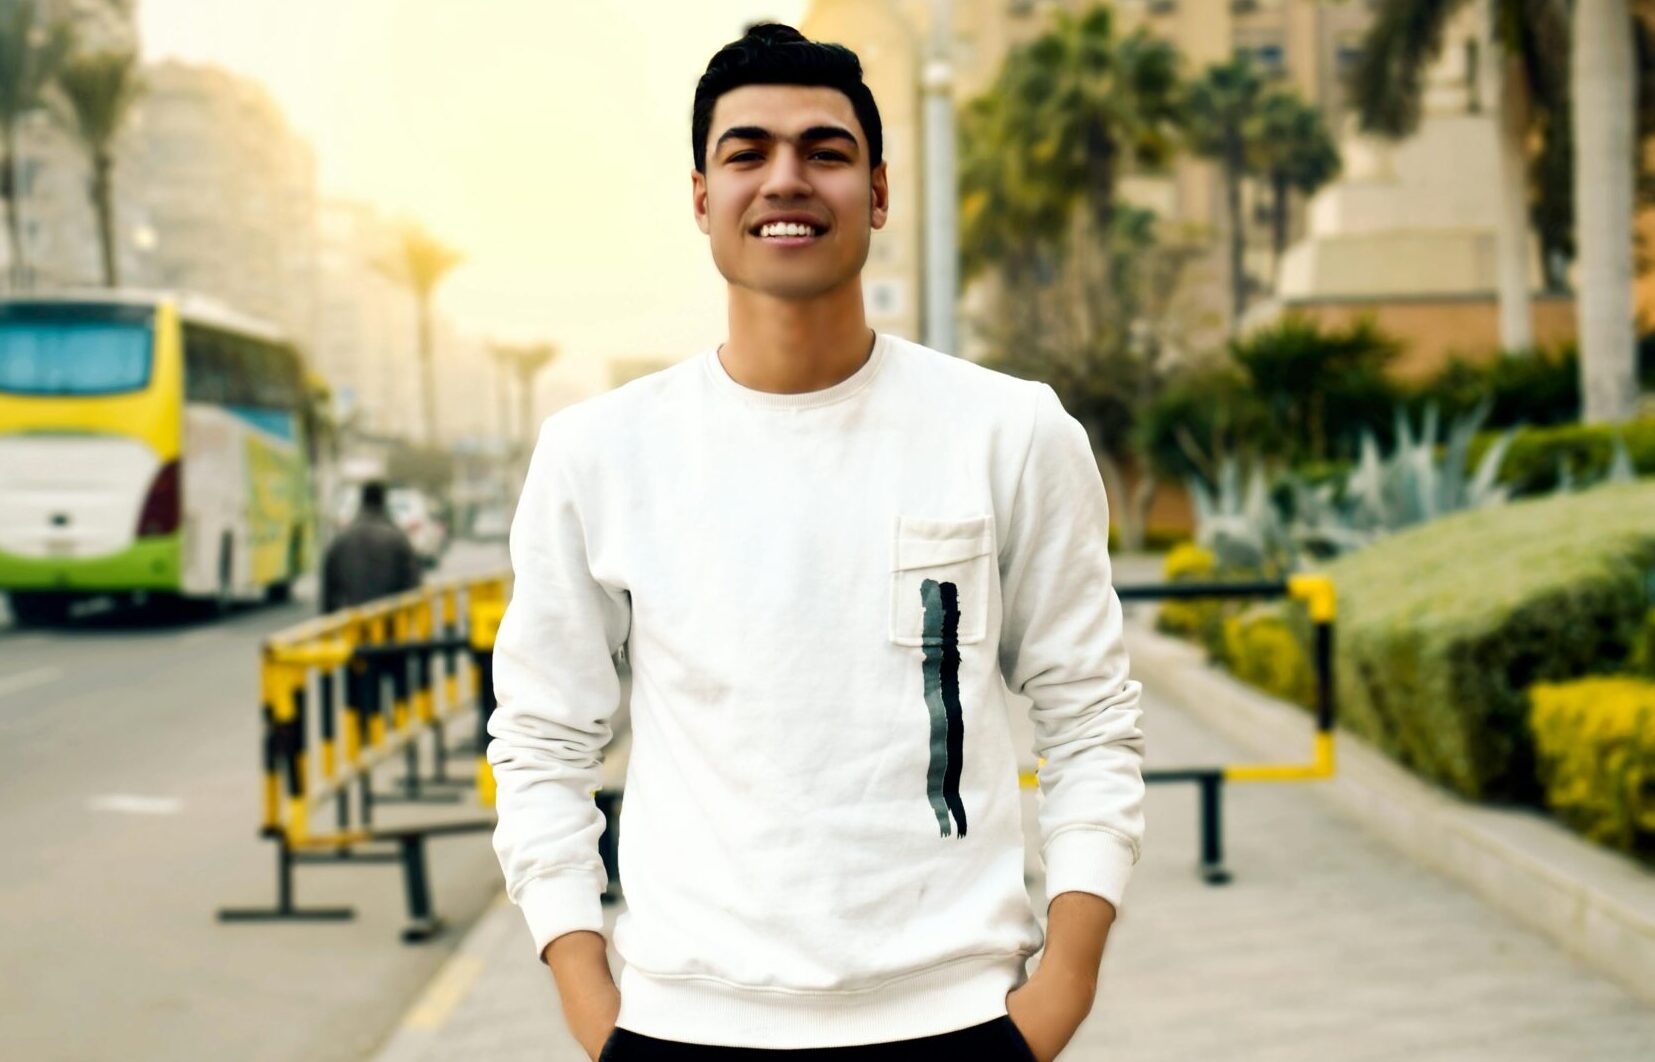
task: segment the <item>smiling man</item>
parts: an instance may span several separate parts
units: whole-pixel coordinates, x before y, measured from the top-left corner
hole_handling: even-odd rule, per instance
[[[728,288],[728,340],[678,365],[564,409],[544,421],[510,536],[516,582],[493,657],[499,705],[489,723],[499,822],[494,839],[508,888],[555,980],[570,1031],[591,1056],[607,1061],[764,1058],[794,1050],[819,1059],[1055,1059],[1093,1006],[1103,948],[1144,835],[1140,685],[1130,677],[1107,549],[1108,504],[1085,432],[1046,384],[1014,378],[866,326],[859,275],[890,207],[879,115],[854,52],[766,23],[715,54],[697,88],[692,116],[693,212]],[[622,979],[611,980],[603,934],[602,817],[592,799],[620,697],[621,650],[632,673],[631,744],[618,861],[628,905],[614,928]],[[1044,931],[1030,902],[1008,688],[1030,699],[1043,793],[1037,817],[1049,907]]]

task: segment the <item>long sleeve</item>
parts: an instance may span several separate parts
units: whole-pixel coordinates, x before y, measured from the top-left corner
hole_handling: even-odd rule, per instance
[[[600,896],[608,879],[597,847],[604,820],[592,797],[601,784],[600,757],[611,736],[610,719],[620,706],[621,686],[613,656],[626,639],[630,625],[630,599],[626,592],[596,582],[588,565],[585,532],[564,461],[562,432],[556,415],[543,424],[510,533],[510,551],[515,578],[512,596],[498,631],[494,653],[494,682],[499,705],[490,718],[487,757],[496,778],[498,823],[493,838],[511,900],[523,910],[539,956],[555,937],[581,928],[602,933],[604,922]]]
[[[1108,500],[1083,426],[1063,408],[1057,394],[1043,382],[1038,386],[1032,434],[1000,557],[1004,612],[999,654],[1008,688],[1031,699],[1037,754],[1046,760],[1039,773],[1042,796],[1038,822],[1048,898],[1070,890],[1096,894],[1117,906],[1139,855],[1144,828],[1140,683],[1129,678],[1121,605],[1113,587],[1107,538]]]

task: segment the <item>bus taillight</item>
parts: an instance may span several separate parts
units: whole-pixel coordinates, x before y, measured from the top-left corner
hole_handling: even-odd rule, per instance
[[[171,534],[177,531],[180,525],[182,508],[181,487],[181,468],[179,460],[175,459],[166,463],[156,474],[148,490],[140,516],[137,532],[138,538]]]

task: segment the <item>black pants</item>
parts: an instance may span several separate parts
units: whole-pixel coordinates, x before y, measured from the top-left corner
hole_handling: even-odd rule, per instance
[[[921,1038],[856,1046],[796,1049],[769,1049],[685,1044],[659,1039],[617,1027],[605,1043],[598,1062],[753,1062],[778,1056],[823,1062],[988,1062],[1035,1062],[1033,1053],[1009,1016],[1002,1016],[976,1026]]]

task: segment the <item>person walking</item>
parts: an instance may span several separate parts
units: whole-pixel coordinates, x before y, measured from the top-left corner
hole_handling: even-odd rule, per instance
[[[757,25],[713,56],[694,93],[692,211],[728,288],[728,339],[685,361],[562,409],[542,422],[509,538],[516,583],[494,647],[496,709],[487,725],[499,820],[493,838],[507,888],[555,982],[569,1030],[589,1056],[607,1061],[769,1058],[784,1052],[819,1059],[1056,1059],[1094,1005],[1101,956],[1144,836],[1140,684],[1131,677],[1107,545],[1108,502],[1085,431],[1048,384],[1012,377],[867,325],[860,274],[891,208],[879,113],[854,52],[773,23]],[[623,648],[631,670],[631,742],[619,839],[619,873],[627,903],[614,928],[619,985],[606,962],[596,789],[620,694],[616,658]],[[1030,699],[1041,791],[1038,822],[1049,904],[1043,929],[1026,889],[1017,750],[1010,736],[1008,689]]]
[[[351,524],[330,543],[324,556],[322,576],[321,610],[324,614],[416,588],[422,583],[422,569],[413,547],[405,533],[393,522],[387,508],[387,489],[384,481],[372,480],[362,484],[358,511]]]

